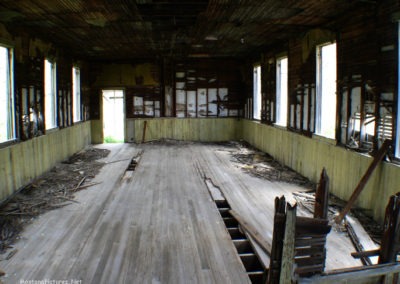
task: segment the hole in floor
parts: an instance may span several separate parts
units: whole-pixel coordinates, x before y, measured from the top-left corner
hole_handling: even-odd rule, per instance
[[[217,200],[216,203],[219,212],[238,254],[245,268],[246,272],[252,283],[265,283],[266,274],[260,261],[252,246],[250,241],[242,231],[241,231],[239,223],[230,213],[231,208],[226,200]]]
[[[225,198],[221,190],[216,186],[212,182],[209,178],[205,178],[205,182],[214,201],[217,207],[223,221],[235,247],[238,255],[242,263],[251,282],[255,284],[262,283],[266,283],[267,273],[263,266],[250,241],[247,237],[245,233],[241,230],[239,222],[230,213],[231,207]]]
[[[140,160],[141,156],[143,152],[138,153],[135,157],[132,158],[132,159],[126,170],[127,171],[135,171],[136,168]]]

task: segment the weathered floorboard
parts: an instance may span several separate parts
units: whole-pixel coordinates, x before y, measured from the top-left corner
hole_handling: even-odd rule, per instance
[[[95,180],[103,182],[77,194],[77,199],[80,203],[47,213],[36,220],[24,232],[21,241],[17,243],[18,253],[8,261],[0,262],[6,273],[5,283],[16,283],[22,279],[76,279],[86,283],[250,283],[248,278],[217,210],[211,199],[206,185],[194,165],[192,157],[193,153],[186,147],[158,145],[143,145],[139,146],[122,145],[113,147],[109,161],[133,157],[140,149],[144,150],[139,164],[134,171],[123,176],[130,160],[107,164]]]

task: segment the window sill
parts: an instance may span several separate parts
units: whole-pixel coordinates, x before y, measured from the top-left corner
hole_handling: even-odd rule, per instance
[[[337,145],[337,141],[336,140],[332,138],[328,138],[317,134],[313,134],[312,137],[312,138],[322,142],[336,146]]]
[[[3,141],[5,142],[0,142],[0,149],[5,148],[12,145],[16,144],[20,141],[17,139],[10,139],[12,140]]]
[[[59,127],[55,127],[55,128],[46,129],[46,133],[45,131],[46,134],[50,134],[59,130]]]
[[[283,125],[275,123],[274,122],[273,126],[279,129],[283,130],[287,130],[287,126],[285,125]]]

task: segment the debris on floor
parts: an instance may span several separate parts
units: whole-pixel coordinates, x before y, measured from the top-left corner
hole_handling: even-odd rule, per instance
[[[234,150],[230,151],[232,157],[232,161],[245,171],[254,176],[266,179],[270,181],[278,181],[296,184],[307,188],[314,189],[315,185],[314,183],[288,167],[283,165],[277,161],[271,156],[256,149],[246,143],[230,142],[230,144]]]
[[[12,244],[18,237],[24,226],[30,222],[40,214],[50,210],[66,206],[74,202],[74,193],[80,190],[85,189],[96,184],[91,181],[100,170],[104,163],[96,161],[109,155],[109,150],[93,148],[91,146],[75,154],[35,180],[25,187],[4,204],[0,205],[0,258],[13,257],[8,255],[1,257],[1,254],[5,254],[8,249],[12,248]]]
[[[237,166],[246,172],[254,176],[272,181],[277,181],[295,184],[311,190],[307,192],[297,192],[293,194],[296,201],[300,208],[299,209],[307,214],[314,214],[315,190],[317,185],[288,167],[281,164],[275,160],[271,156],[256,149],[251,146],[244,143],[234,142],[229,142],[230,153],[233,161]],[[382,226],[372,219],[364,209],[360,208],[353,208],[349,214],[349,218],[357,223],[363,230],[365,236],[357,235],[361,233],[360,230],[354,230],[353,225],[347,218],[342,224],[336,224],[333,219],[338,215],[345,206],[346,202],[331,194],[330,193],[329,198],[328,218],[333,227],[332,229],[338,232],[347,233],[358,251],[362,249],[362,243],[360,246],[360,239],[369,239],[371,243],[379,245],[381,240],[383,230]]]
[[[353,242],[356,247],[359,246],[360,238],[363,236],[357,236],[357,232],[355,232],[353,226],[349,220],[345,219],[345,221],[340,224],[335,224],[334,218],[339,214],[346,204],[346,202],[331,194],[330,193],[329,200],[329,204],[328,217],[329,221],[333,226],[336,231],[340,231],[348,233],[349,237]],[[382,226],[380,225],[369,216],[366,213],[364,209],[360,208],[352,208],[348,215],[350,219],[361,224],[363,228],[367,233],[369,237],[376,245],[380,245],[382,236],[383,230]],[[297,192],[293,194],[299,206],[303,208],[307,211],[312,214],[314,206],[315,198],[315,192]],[[360,251],[360,248],[356,249]]]

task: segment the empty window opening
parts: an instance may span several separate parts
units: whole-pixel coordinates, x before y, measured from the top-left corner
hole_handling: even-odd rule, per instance
[[[396,137],[396,143],[395,156],[398,158],[400,158],[400,110],[400,72],[398,72],[398,83],[397,102],[397,110]],[[398,52],[398,70],[400,67],[400,21],[398,24],[398,47],[399,45]]]
[[[73,85],[73,122],[77,122],[81,121],[81,99],[80,80],[80,69],[77,67],[73,67],[72,71]]]
[[[317,47],[317,92],[316,133],[322,136],[333,139],[335,138],[336,118],[336,71],[337,66],[336,47],[336,43],[323,45]]]
[[[56,76],[56,64],[45,59],[45,125],[46,129],[51,129],[57,127],[57,102],[56,97],[57,93]]]
[[[15,138],[15,129],[14,108],[13,85],[13,80],[12,59],[13,54],[12,49],[0,46],[0,142],[4,142]]]
[[[287,125],[288,91],[288,57],[284,57],[277,59],[277,64],[276,71],[277,69],[276,78],[276,95],[277,107],[276,120],[276,124],[283,126]]]
[[[262,108],[261,101],[262,101],[261,94],[261,66],[255,66],[254,68],[253,81],[253,118],[259,120],[261,119],[261,106]]]
[[[103,114],[103,131],[104,143],[119,143],[124,142],[124,94],[124,90],[102,90]]]

